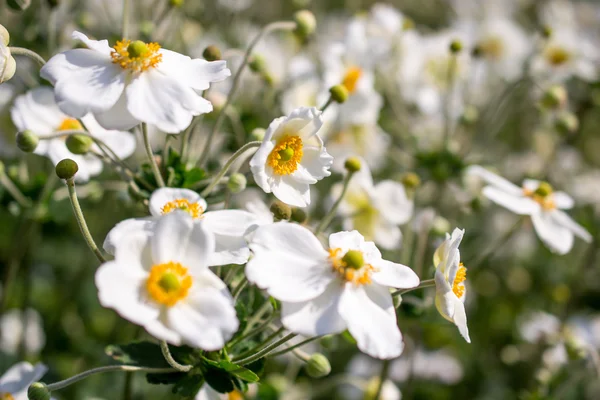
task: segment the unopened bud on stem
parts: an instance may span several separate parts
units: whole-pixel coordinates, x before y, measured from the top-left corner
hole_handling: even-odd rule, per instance
[[[69,135],[66,141],[66,145],[70,152],[77,155],[83,155],[88,153],[91,148],[93,144],[93,140],[90,136],[76,134],[76,135]]]
[[[35,382],[29,386],[27,392],[27,396],[29,400],[50,400],[51,396],[51,392],[50,392],[45,384],[41,382]]]
[[[271,205],[270,210],[273,214],[276,219],[279,220],[290,220],[292,211],[290,206],[284,203],[279,200],[275,200]]]
[[[316,353],[311,355],[306,365],[306,371],[309,376],[313,378],[321,378],[327,376],[331,371],[331,366],[329,361],[322,353]]]
[[[16,138],[16,143],[18,148],[24,152],[30,153],[34,151],[37,147],[39,143],[39,138],[32,130],[26,130],[21,132],[17,133]]]
[[[344,166],[347,171],[351,173],[354,173],[360,171],[361,167],[361,161],[359,158],[355,157],[351,157],[347,159],[346,160]]]
[[[203,52],[203,57],[208,61],[216,61],[221,60],[222,55],[220,50],[217,46],[213,45],[209,45],[211,46],[206,47],[204,51]]]
[[[70,179],[74,177],[78,170],[78,166],[76,162],[70,159],[62,159],[56,166],[55,170],[57,175],[60,179],[64,179],[66,180]]]
[[[230,192],[234,194],[242,192],[246,187],[247,183],[247,179],[244,174],[239,173],[235,173],[230,176],[230,177],[227,183],[227,187],[230,191]]]
[[[316,29],[316,19],[314,15],[311,11],[306,10],[302,10],[294,13],[294,21],[296,25],[295,33],[299,36],[304,38],[314,33]]]
[[[338,85],[332,86],[329,90],[332,99],[337,103],[344,103],[347,99],[349,95],[349,92],[346,86],[339,84],[341,85]]]

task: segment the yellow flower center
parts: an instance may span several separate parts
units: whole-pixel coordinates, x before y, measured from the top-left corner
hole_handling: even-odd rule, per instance
[[[303,146],[302,139],[298,136],[286,136],[278,141],[277,145],[273,149],[269,155],[267,161],[268,165],[272,167],[276,175],[289,175],[296,171],[300,162],[301,162],[303,155]]]
[[[536,190],[533,191],[527,188],[523,188],[523,192],[525,196],[529,197],[538,203],[543,209],[549,211],[557,208],[553,196],[553,188],[549,183],[545,182],[541,182]]]
[[[82,125],[77,119],[71,118],[65,118],[61,123],[56,129],[56,131],[80,130],[83,131],[84,129]]]
[[[147,44],[141,41],[131,41],[125,39],[116,43],[111,54],[112,60],[113,63],[118,64],[124,69],[128,69],[137,72],[147,71],[147,69],[156,67],[162,60],[162,54],[158,53],[161,47],[156,43],[149,43]]]
[[[333,270],[339,274],[345,281],[350,282],[357,286],[370,284],[372,283],[371,274],[378,271],[372,265],[364,263],[364,257],[362,252],[357,250],[350,250],[340,257],[342,250],[339,248],[329,249],[329,257]]]
[[[14,400],[14,398],[10,393],[6,393],[6,392],[4,393],[0,393],[0,400]]]
[[[505,52],[505,45],[503,40],[499,37],[495,36],[490,37],[486,38],[479,43],[478,47],[484,55],[490,59],[495,60],[501,59]]]
[[[342,85],[345,86],[349,93],[352,94],[356,89],[357,84],[363,73],[362,69],[353,66],[348,68],[342,81]]]
[[[467,270],[461,262],[459,268],[456,274],[453,284],[452,290],[455,295],[460,299],[464,295],[465,289],[464,281],[466,280],[466,274]]]
[[[167,203],[163,206],[161,210],[163,215],[171,212],[175,210],[182,210],[186,212],[191,215],[195,219],[200,218],[204,210],[198,203],[191,203],[186,199],[177,199]]]
[[[244,398],[242,394],[239,391],[235,390],[229,393],[228,394],[228,400],[243,400]]]
[[[192,277],[188,274],[188,270],[179,263],[171,262],[163,264],[153,265],[146,283],[146,288],[152,299],[161,304],[171,307],[181,300],[186,298],[189,290],[192,285]]]
[[[560,66],[568,62],[571,58],[570,52],[565,49],[561,47],[556,46],[552,46],[545,49],[544,55],[547,61],[553,66]]]

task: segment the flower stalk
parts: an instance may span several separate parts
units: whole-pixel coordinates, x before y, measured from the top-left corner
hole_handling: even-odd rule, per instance
[[[19,55],[27,57],[35,61],[41,67],[45,65],[46,64],[46,60],[34,51],[24,48],[18,47],[14,47],[10,46],[9,49],[11,53],[11,55]]]
[[[317,235],[324,230],[328,226],[335,215],[337,209],[345,196],[348,189],[349,185],[351,179],[355,172],[349,171],[346,176],[343,183],[343,188],[341,193],[339,197],[336,201],[327,215],[323,217],[323,218],[315,230],[315,234]]]
[[[165,187],[165,183],[151,148],[148,135],[147,127],[147,123],[142,123],[141,128],[145,149],[156,181],[159,187]]]
[[[170,352],[167,342],[163,340],[164,341],[160,341],[160,346],[162,354],[165,359],[169,364],[172,368],[180,372],[186,372],[190,371],[193,367],[192,365],[183,365],[177,362],[173,357]]]

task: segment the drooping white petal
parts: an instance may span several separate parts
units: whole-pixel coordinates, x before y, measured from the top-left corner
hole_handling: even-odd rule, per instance
[[[592,237],[590,233],[583,227],[574,221],[570,216],[563,212],[559,210],[552,211],[552,218],[557,222],[564,227],[568,229],[580,238],[589,243],[592,241]]]
[[[351,231],[345,231],[334,233],[329,236],[329,247],[333,249],[336,248],[340,248],[342,253],[345,253],[349,250],[360,250],[363,246],[365,242],[364,238],[358,231],[355,230]]]
[[[7,370],[0,378],[0,393],[7,393],[16,395],[22,392],[25,393],[30,385],[38,380],[47,372],[48,368],[43,364],[39,363],[34,366],[27,362],[19,362]]]
[[[573,232],[566,227],[558,223],[553,217],[554,212],[540,212],[532,215],[532,221],[536,232],[539,237],[550,249],[552,251],[562,255],[568,253],[573,246],[574,238]]]
[[[420,282],[419,278],[413,270],[404,265],[395,263],[385,260],[381,260],[371,264],[376,268],[377,272],[373,273],[372,277],[374,282],[384,286],[396,288],[412,288],[418,286]]]
[[[483,195],[497,204],[502,206],[515,213],[521,215],[531,215],[538,212],[540,208],[540,205],[532,199],[524,196],[522,194],[513,194],[498,188],[491,186],[487,186],[482,190]]]
[[[107,40],[101,40],[99,41],[90,39],[84,34],[75,30],[72,34],[72,38],[75,40],[78,40],[82,42],[90,49],[98,52],[104,55],[110,56],[114,50],[110,47]]]
[[[471,343],[467,323],[466,313],[464,303],[458,299],[454,299],[454,322],[458,329],[460,333],[467,342],[467,343]]]
[[[202,210],[206,210],[207,206],[206,201],[197,193],[190,189],[174,188],[159,188],[152,193],[149,202],[149,208],[151,215],[156,216],[163,215],[162,209],[170,202],[181,199],[187,200],[190,203],[198,203]]]
[[[322,179],[331,175],[330,168],[333,163],[333,157],[328,153],[324,147],[318,148],[305,146],[303,149],[303,157],[301,163],[306,170],[316,181]]]
[[[289,205],[299,207],[307,207],[310,203],[310,186],[306,183],[299,182],[287,176],[283,176],[280,178],[275,180],[271,188],[271,190],[276,197],[283,202]]]
[[[501,177],[482,167],[477,165],[474,165],[467,168],[466,173],[472,175],[478,176],[491,185],[507,193],[512,195],[517,196],[522,194],[522,188]]]
[[[157,66],[158,70],[171,77],[178,80],[183,84],[197,90],[205,90],[209,88],[210,83],[223,81],[232,74],[226,65],[226,61],[215,61],[211,62],[201,59],[192,59],[189,57],[163,48],[159,52],[163,55],[161,63]]]

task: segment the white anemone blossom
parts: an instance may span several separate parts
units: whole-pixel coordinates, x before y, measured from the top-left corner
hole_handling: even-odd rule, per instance
[[[389,288],[410,288],[418,286],[419,278],[409,267],[384,260],[373,242],[367,242],[357,231],[336,233],[329,236],[329,249],[325,250],[315,235],[303,226],[284,222],[258,227],[251,240],[250,247],[254,255],[247,264],[246,275],[249,280],[282,302],[282,325],[292,332],[306,336],[314,336],[339,333],[347,329],[356,340],[360,350],[376,358],[387,359],[399,356],[403,350],[402,336],[397,324],[395,310]]]
[[[73,39],[82,41],[88,48],[69,50],[52,57],[41,70],[41,76],[54,84],[57,103],[63,112],[78,119],[91,112],[98,122],[107,129],[130,129],[141,122],[155,125],[161,130],[168,133],[178,133],[190,124],[192,117],[212,111],[212,104],[201,96],[200,91],[208,89],[211,83],[221,81],[231,75],[225,61],[208,62],[202,59],[194,59],[162,48],[156,43],[147,43],[125,39],[110,47],[107,40],[95,41],[79,32],[73,32]]]
[[[22,310],[15,308],[4,313],[0,318],[0,349],[3,353],[14,355],[18,354],[19,349],[22,345],[27,355],[37,355],[43,348],[46,342],[46,338],[43,327],[43,320],[39,313],[33,308],[29,308]]]
[[[38,381],[47,371],[47,367],[42,364],[37,364],[34,366],[27,362],[21,362],[14,365],[5,372],[0,378],[0,399],[15,400],[28,400],[27,391],[29,386],[33,383]]]
[[[391,180],[384,180],[375,185],[369,169],[365,163],[361,163],[361,170],[353,176],[346,193],[338,209],[338,214],[343,217],[343,228],[347,230],[357,229],[368,240],[374,241],[378,245],[385,249],[394,249],[401,245],[402,235],[399,225],[406,223],[412,215],[414,206],[413,201],[409,199],[403,185]],[[336,184],[332,191],[332,197],[338,198],[342,190],[342,184]]]
[[[331,174],[329,170],[333,162],[333,158],[327,153],[321,138],[317,133],[323,124],[320,111],[315,108],[307,108],[303,107],[295,110],[286,117],[277,118],[268,127],[262,144],[250,161],[251,170],[256,184],[267,193],[273,193],[279,200],[292,206],[305,207],[310,204],[310,186],[318,181]]]
[[[209,351],[220,350],[236,331],[239,325],[231,296],[225,284],[207,267],[215,246],[215,238],[202,223],[195,223],[184,211],[176,211],[162,217],[148,229],[136,229],[130,225],[129,233],[121,236],[115,246],[115,260],[104,263],[98,270],[95,279],[100,301],[103,306],[114,309],[123,317],[145,328],[151,335],[174,345],[188,344]]]
[[[519,215],[530,215],[533,225],[538,236],[550,250],[562,255],[568,253],[572,248],[575,235],[587,242],[591,242],[592,237],[585,229],[574,221],[562,210],[571,208],[575,205],[573,199],[563,191],[553,191],[552,187],[546,182],[530,179],[524,180],[522,188],[479,166],[470,166],[466,173],[478,176],[490,185],[483,188],[483,195],[492,201]]]
[[[11,110],[11,117],[19,131],[30,130],[43,139],[44,137],[60,135],[61,131],[77,130],[86,131],[91,135],[105,143],[119,158],[124,159],[133,154],[136,144],[135,137],[129,132],[114,130],[107,130],[100,126],[91,114],[84,115],[80,121],[62,112],[55,101],[52,89],[47,87],[39,87],[29,91],[23,95],[17,97]],[[59,136],[54,138],[41,140],[33,153],[48,157],[55,165],[67,157],[77,162],[79,169],[74,179],[78,182],[87,182],[92,177],[100,174],[103,168],[102,161],[96,156],[90,153],[83,155],[75,155],[68,150],[65,140],[66,136]],[[101,153],[100,147],[93,143],[91,150]]]
[[[460,261],[460,253],[458,248],[464,234],[464,230],[455,228],[451,235],[446,234],[446,239],[436,250],[434,254],[434,264],[436,268],[435,276],[436,292],[435,303],[438,310],[443,317],[453,323],[458,327],[460,333],[467,342],[470,343],[465,307],[464,305],[466,289],[464,282],[466,279],[466,269]]]

